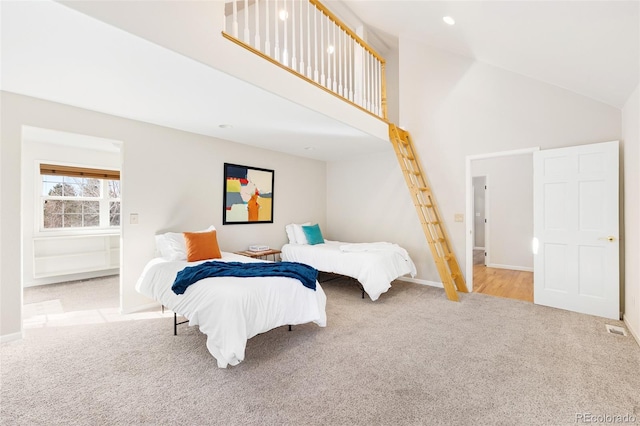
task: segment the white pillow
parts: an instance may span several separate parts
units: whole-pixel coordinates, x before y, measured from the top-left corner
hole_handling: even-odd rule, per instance
[[[288,224],[290,225],[286,225],[285,228],[289,242],[289,244],[297,244],[296,238],[294,230],[294,224]]]
[[[167,232],[168,233],[160,234],[155,236],[156,248],[162,258],[172,261],[181,260],[187,260],[187,253],[186,244],[183,233]],[[207,232],[215,230],[215,226],[211,225],[208,229],[194,232]]]
[[[302,229],[302,226],[308,226],[312,224],[309,222],[304,222],[306,223],[298,224],[293,224],[293,229],[295,237],[296,243],[297,244],[303,245],[308,244],[307,238],[306,237]]]

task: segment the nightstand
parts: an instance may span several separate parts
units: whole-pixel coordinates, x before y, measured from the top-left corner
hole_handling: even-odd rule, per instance
[[[269,260],[269,256],[272,256],[273,261],[277,261],[282,251],[274,249],[269,249],[269,250],[254,252],[256,251],[247,251],[249,250],[243,251],[235,252],[235,254],[241,255],[249,257],[254,258]]]

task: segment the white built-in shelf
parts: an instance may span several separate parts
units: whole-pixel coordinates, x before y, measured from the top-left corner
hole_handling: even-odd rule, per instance
[[[42,236],[33,239],[34,278],[41,278],[115,269],[119,268],[120,234],[106,233],[93,234]]]

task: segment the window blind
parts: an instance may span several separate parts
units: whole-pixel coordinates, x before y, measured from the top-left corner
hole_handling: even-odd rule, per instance
[[[53,175],[75,177],[93,178],[111,180],[120,180],[120,171],[114,170],[99,169],[70,166],[66,166],[46,164],[40,164],[40,175]]]

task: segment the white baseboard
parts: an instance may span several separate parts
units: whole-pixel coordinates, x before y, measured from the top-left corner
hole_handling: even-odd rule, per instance
[[[120,268],[104,270],[83,273],[66,275],[43,278],[36,279],[32,279],[23,282],[23,287],[32,287],[45,285],[56,284],[64,282],[85,280],[115,275],[120,274]]]
[[[23,338],[23,333],[21,332],[16,332],[18,333],[14,333],[0,336],[0,343],[4,343],[12,341],[19,340]]]
[[[157,302],[147,304],[138,306],[121,312],[123,314],[131,314],[140,312],[145,311],[151,309],[160,309],[161,305]]]
[[[491,263],[493,264],[488,264],[487,267],[495,268],[500,269],[504,269],[520,271],[532,272],[535,270],[531,267],[526,267],[509,265],[495,264]]]
[[[440,288],[444,288],[442,283],[440,282],[431,281],[427,280],[419,279],[408,277],[403,277],[405,276],[397,278],[397,279],[403,281],[415,283],[423,285],[426,285]]]
[[[630,323],[627,319],[626,316],[623,316],[623,320],[627,328],[638,344],[640,347],[640,333],[632,327]]]

